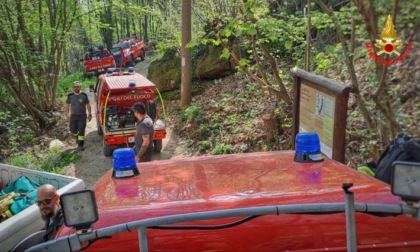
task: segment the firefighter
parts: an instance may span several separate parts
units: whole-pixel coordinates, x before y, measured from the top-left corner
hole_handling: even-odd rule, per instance
[[[87,122],[87,118],[90,122],[92,118],[91,112],[91,108],[89,100],[88,95],[81,90],[82,83],[76,80],[73,84],[73,92],[67,96],[66,105],[66,111],[67,121],[69,122],[70,128],[71,133],[75,136],[79,151],[84,151],[85,130]]]

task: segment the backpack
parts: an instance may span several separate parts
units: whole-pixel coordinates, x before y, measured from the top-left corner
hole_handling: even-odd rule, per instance
[[[392,166],[395,161],[420,162],[420,139],[416,139],[412,138],[407,134],[403,133],[399,133],[395,139],[390,143],[382,154],[380,158],[376,167],[376,171],[375,178],[387,183],[390,184],[391,180],[391,176]]]

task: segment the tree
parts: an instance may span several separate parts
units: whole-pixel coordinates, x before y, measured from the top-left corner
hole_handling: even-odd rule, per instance
[[[283,101],[289,107],[293,102],[290,94],[280,75],[277,60],[270,49],[272,44],[279,42],[279,37],[274,34],[281,31],[288,32],[287,23],[282,20],[276,19],[268,15],[268,10],[265,1],[253,0],[242,0],[242,4],[239,8],[240,16],[234,18],[216,19],[211,26],[217,40],[213,42],[217,45],[220,44],[225,48],[225,56],[231,57],[236,66],[262,87],[266,89],[276,97]],[[248,59],[241,56],[233,47],[231,42],[235,39],[249,41],[250,48],[252,56]],[[291,114],[291,110],[289,110],[289,117]]]
[[[390,92],[390,82],[388,77],[389,66],[377,63],[375,65],[376,82],[365,84],[370,90],[368,97],[362,95],[363,88],[354,64],[354,45],[355,36],[353,35],[350,42],[343,32],[345,30],[336,13],[321,0],[315,0],[323,11],[330,16],[333,21],[336,33],[342,46],[343,53],[348,73],[350,77],[351,81],[352,92],[357,102],[358,107],[368,130],[368,136],[378,140],[370,146],[371,154],[377,161],[383,148],[402,128],[397,119],[395,110],[397,108],[391,104],[392,99],[392,92]],[[378,38],[379,40],[378,23],[379,18],[376,10],[374,1],[352,0],[361,16],[366,29],[368,38],[373,45]],[[393,19],[395,23],[399,0],[395,0],[393,4]],[[380,59],[386,59],[387,55],[381,55]],[[352,22],[352,31],[356,22]],[[378,48],[374,48],[375,54]],[[373,102],[374,106],[368,105]]]
[[[42,131],[49,128],[54,122],[50,116],[49,112],[56,108],[57,103],[56,94],[57,84],[61,67],[64,43],[78,11],[78,0],[41,0],[35,1],[7,0],[0,6],[0,86],[5,89],[12,99],[13,104],[9,106],[1,99],[0,104],[3,108],[10,111],[17,117],[22,118],[22,122],[32,130],[36,135],[40,135]],[[29,119],[23,119],[25,114],[29,115]]]

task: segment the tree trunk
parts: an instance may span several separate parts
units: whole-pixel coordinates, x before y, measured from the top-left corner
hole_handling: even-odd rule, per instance
[[[266,132],[265,142],[269,144],[274,142],[276,138],[276,134],[278,136],[283,135],[284,131],[281,127],[281,118],[277,116],[273,113],[274,114],[264,116],[263,119],[265,134]]]
[[[181,92],[181,106],[190,106],[192,98],[191,91],[191,83],[192,71],[191,66],[192,68],[191,61],[191,49],[187,48],[187,44],[191,41],[191,0],[182,0],[182,58]]]
[[[305,61],[305,70],[308,72],[310,72],[310,66],[311,48],[311,14],[310,16],[311,10],[311,0],[308,0],[307,3],[307,33],[306,42]]]

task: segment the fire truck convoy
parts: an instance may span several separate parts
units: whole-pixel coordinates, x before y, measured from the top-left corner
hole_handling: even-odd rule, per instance
[[[131,66],[126,72],[120,70],[108,69],[107,73],[99,76],[95,87],[95,91],[97,130],[98,134],[103,136],[103,152],[105,156],[111,156],[114,149],[122,147],[134,147],[134,137],[136,130],[135,122],[137,121],[131,108],[137,102],[142,102],[146,105],[147,113],[154,122],[154,136],[153,141],[155,153],[162,151],[162,141],[166,136],[165,122],[159,116],[157,112],[157,105],[154,90],[157,90],[156,85],[140,74],[136,73]],[[164,112],[163,100],[160,98],[163,110]]]
[[[316,159],[317,162],[310,162],[308,158],[295,159],[298,154],[307,157],[313,155],[309,149],[295,147],[297,151],[281,151],[194,157],[180,159],[164,160],[135,164],[133,149],[125,148],[114,152],[114,166],[98,180],[93,189],[61,195],[65,223],[55,239],[32,247],[28,251],[223,251],[398,251],[420,251],[420,229],[418,205],[420,197],[420,164],[399,162],[393,164],[392,186],[326,157]]]

